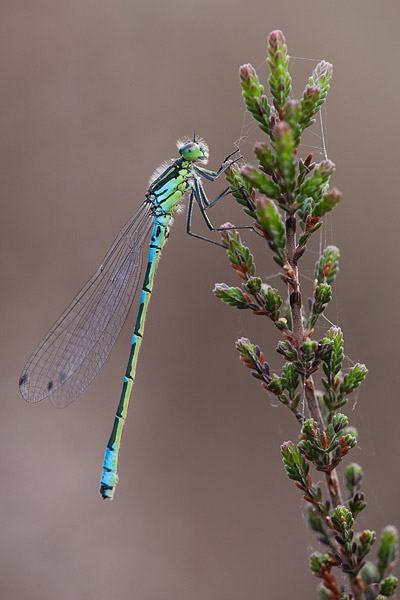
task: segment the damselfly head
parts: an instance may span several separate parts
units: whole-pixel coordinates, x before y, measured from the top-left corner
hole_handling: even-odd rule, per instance
[[[191,141],[185,140],[186,141],[178,140],[177,145],[181,156],[186,160],[194,162],[197,161],[207,162],[209,154],[208,146],[203,139],[199,138],[196,140]]]

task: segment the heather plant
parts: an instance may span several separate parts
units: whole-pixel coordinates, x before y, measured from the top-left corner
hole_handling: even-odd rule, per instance
[[[338,273],[339,251],[334,245],[323,249],[315,266],[314,281],[308,301],[304,303],[300,287],[301,260],[314,233],[322,227],[324,216],[337,206],[342,194],[329,184],[336,167],[328,158],[316,164],[311,153],[301,158],[299,148],[304,131],[314,124],[316,115],[326,99],[332,76],[332,65],[322,60],[314,70],[299,101],[292,98],[287,49],[282,31],[273,31],[269,37],[267,61],[270,69],[268,98],[254,68],[249,64],[243,65],[239,71],[242,94],[247,108],[264,135],[264,140],[254,146],[257,165],[231,165],[226,174],[234,196],[252,221],[251,225],[266,241],[279,268],[288,301],[284,302],[281,292],[262,280],[257,273],[253,253],[243,242],[238,231],[227,223],[221,237],[231,265],[242,282],[236,287],[222,283],[216,284],[214,292],[225,304],[266,318],[259,324],[277,328],[282,338],[275,350],[285,361],[278,373],[272,371],[260,346],[245,338],[237,339],[236,346],[242,362],[265,389],[289,409],[298,422],[300,433],[299,442],[285,441],[280,448],[287,475],[294,483],[308,507],[308,523],[321,545],[321,551],[310,555],[310,570],[320,580],[319,595],[324,600],[383,600],[394,595],[398,580],[390,574],[398,553],[398,532],[394,526],[385,527],[377,544],[375,531],[367,529],[357,531],[356,520],[367,504],[362,489],[363,467],[348,460],[357,442],[357,434],[344,413],[350,394],[360,386],[367,374],[367,367],[359,363],[344,369],[344,344],[342,330],[334,325],[323,329],[327,321],[319,322],[332,297],[332,285]],[[345,491],[340,489],[337,472],[347,456],[344,472]],[[315,336],[316,324],[324,331],[319,340]],[[322,472],[326,485],[314,483]],[[376,542],[377,554],[371,558],[371,548]]]

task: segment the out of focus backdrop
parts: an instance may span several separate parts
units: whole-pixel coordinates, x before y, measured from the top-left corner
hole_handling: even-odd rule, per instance
[[[117,405],[135,316],[133,312],[106,366],[84,395],[65,410],[55,410],[48,401],[29,406],[19,395],[18,378],[28,356],[81,286],[95,271],[118,230],[141,203],[152,171],[162,162],[177,155],[176,138],[197,132],[211,145],[210,167],[216,168],[237,143],[249,162],[254,142],[264,139],[245,114],[237,75],[240,64],[251,62],[267,83],[266,46],[269,31],[281,28],[288,43],[294,95],[299,97],[317,60],[326,59],[334,64],[334,78],[326,107],[300,152],[314,151],[317,162],[324,157],[324,147],[338,169],[332,181],[343,193],[343,199],[307,252],[303,294],[310,294],[313,268],[322,244],[335,243],[341,250],[341,268],[327,318],[344,329],[347,360],[365,362],[371,371],[359,394],[352,395],[346,411],[359,433],[359,445],[349,458],[362,464],[368,506],[358,524],[378,531],[399,515],[398,444],[399,403],[398,396],[399,283],[398,106],[399,9],[396,1],[328,0],[281,1],[191,0],[72,0],[68,2],[3,0],[0,7],[1,85],[0,143],[1,197],[1,492],[0,597],[16,600],[126,599],[201,600],[286,598],[307,599],[317,597],[316,584],[308,568],[308,552],[319,549],[306,524],[305,510],[283,469],[279,447],[284,440],[295,440],[299,429],[288,411],[271,400],[240,364],[233,342],[242,335],[261,345],[273,368],[282,366],[274,349],[279,338],[270,323],[224,305],[211,294],[214,282],[238,283],[222,250],[186,236],[184,215],[177,216],[159,267],[122,447],[119,484],[113,503],[101,501],[98,491],[103,455]],[[279,286],[272,257],[261,240],[250,235],[260,274]],[[246,217],[230,197],[213,209],[213,221],[246,224]],[[225,186],[223,181],[206,185],[210,198],[215,198]],[[205,234],[201,219],[194,219],[194,230]]]

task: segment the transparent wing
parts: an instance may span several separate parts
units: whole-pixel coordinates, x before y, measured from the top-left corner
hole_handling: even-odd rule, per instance
[[[78,397],[95,377],[108,357],[125,321],[137,289],[141,271],[143,245],[154,222],[150,203],[144,203],[128,221],[118,235],[104,259],[102,265],[82,289],[58,320],[29,359],[20,378],[20,391],[25,400],[34,403],[50,395],[53,405],[59,408],[66,406]]]

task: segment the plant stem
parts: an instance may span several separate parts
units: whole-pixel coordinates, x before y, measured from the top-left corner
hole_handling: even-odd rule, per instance
[[[351,584],[352,591],[354,596],[354,600],[363,600],[363,594],[362,589],[360,585],[360,581],[359,577],[353,574],[349,574],[349,576]]]
[[[292,330],[296,343],[298,356],[300,361],[300,349],[304,341],[304,332],[302,323],[301,308],[302,303],[299,283],[297,262],[295,257],[296,241],[296,219],[292,216],[288,216],[286,220],[286,247],[287,259],[291,269],[288,279],[288,286],[289,300],[292,318]]]
[[[286,248],[287,260],[290,267],[287,271],[288,290],[292,321],[292,331],[296,346],[299,361],[301,361],[301,350],[304,340],[304,331],[301,312],[302,304],[296,254],[296,219],[292,216],[288,216],[286,220]],[[303,383],[307,405],[310,415],[316,422],[322,433],[325,429],[318,401],[315,394],[314,384],[311,376],[307,377],[303,377]],[[333,508],[343,503],[338,480],[335,471],[325,474],[326,481]]]

